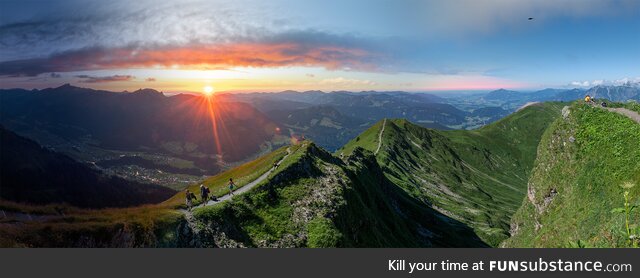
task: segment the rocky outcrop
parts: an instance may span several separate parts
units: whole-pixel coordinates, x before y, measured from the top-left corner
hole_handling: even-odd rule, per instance
[[[325,151],[317,147],[313,143],[309,143],[300,158],[272,177],[263,185],[255,188],[246,194],[265,194],[275,202],[280,202],[278,192],[280,188],[300,185],[295,181],[306,180],[303,189],[306,193],[291,203],[292,212],[290,222],[296,232],[285,234],[275,239],[252,239],[239,227],[238,222],[242,220],[235,217],[231,211],[238,209],[249,210],[254,209],[246,201],[251,198],[242,195],[243,201],[239,202],[230,202],[222,205],[221,212],[215,217],[204,217],[190,220],[182,229],[183,242],[195,247],[274,247],[278,248],[303,247],[307,245],[308,236],[306,227],[312,219],[321,218],[331,219],[336,215],[338,208],[346,204],[341,193],[347,182],[343,162]]]

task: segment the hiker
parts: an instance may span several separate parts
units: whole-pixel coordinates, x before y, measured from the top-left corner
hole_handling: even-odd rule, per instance
[[[187,189],[186,188],[185,195],[186,199],[186,203],[188,210],[189,211],[190,211],[193,205],[193,201],[197,199],[196,198],[195,194],[194,194]]]
[[[584,99],[584,100],[586,103],[590,103],[592,100],[591,96],[590,95],[586,95]]]
[[[276,162],[273,163],[273,167],[275,170],[278,166],[278,163]]]
[[[236,185],[235,186],[235,182],[234,184],[232,177],[231,179],[230,177],[228,185],[230,192],[231,195],[234,195],[233,190]]]
[[[201,199],[203,203],[203,207],[206,206],[209,199],[209,194],[210,192],[208,187],[204,186],[204,184],[201,184],[200,187]]]

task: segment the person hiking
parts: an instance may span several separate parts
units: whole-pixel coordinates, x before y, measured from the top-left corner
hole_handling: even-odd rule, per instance
[[[195,194],[194,194],[187,189],[186,188],[185,195],[186,199],[186,203],[188,211],[191,211],[191,209],[193,205],[193,201],[197,199],[196,198]]]
[[[586,103],[590,103],[592,101],[592,97],[590,95],[586,95],[584,99],[584,100]]]
[[[231,195],[234,195],[233,191],[235,186],[236,186],[235,183],[234,183],[232,178],[230,178],[229,181],[228,185],[230,192]]]
[[[218,202],[218,199],[216,195],[212,194],[210,194],[210,200],[214,202]],[[208,187],[207,190],[209,190]]]
[[[209,199],[209,194],[210,192],[208,187],[204,186],[204,184],[201,184],[200,187],[200,191],[202,203],[203,207],[206,206]]]

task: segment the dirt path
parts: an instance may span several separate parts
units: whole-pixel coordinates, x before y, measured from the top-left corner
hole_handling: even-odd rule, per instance
[[[212,205],[231,199],[235,195],[244,193],[248,191],[266,179],[291,153],[291,148],[287,148],[287,154],[283,158],[276,163],[276,167],[273,167],[269,170],[256,179],[249,183],[239,188],[233,192],[233,194],[229,193],[222,196],[217,199],[217,201],[213,201],[209,200],[204,206],[208,206]],[[186,214],[190,212],[185,209],[180,209],[180,211]],[[203,205],[193,206],[196,208],[203,207]]]
[[[379,134],[378,143],[378,145],[376,151],[374,153],[376,156],[379,151],[381,147],[382,143],[382,138],[383,134],[386,124],[386,117],[383,121],[382,128]]]
[[[605,108],[609,111],[613,112],[626,116],[630,118],[636,122],[640,124],[640,114],[634,111],[624,108]]]
[[[537,101],[535,102],[528,102],[523,105],[516,110],[516,112],[521,110],[525,108],[530,106],[539,104],[541,102],[537,102]]]

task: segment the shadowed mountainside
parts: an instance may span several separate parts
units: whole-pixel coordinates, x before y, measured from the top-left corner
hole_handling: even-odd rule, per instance
[[[134,206],[143,204],[158,203],[173,195],[175,191],[161,186],[128,181],[121,178],[106,176],[99,172],[73,160],[69,157],[43,148],[33,141],[19,136],[12,132],[0,127],[0,141],[1,145],[0,162],[0,198],[17,202],[36,204],[64,203],[79,207],[93,208]]]

